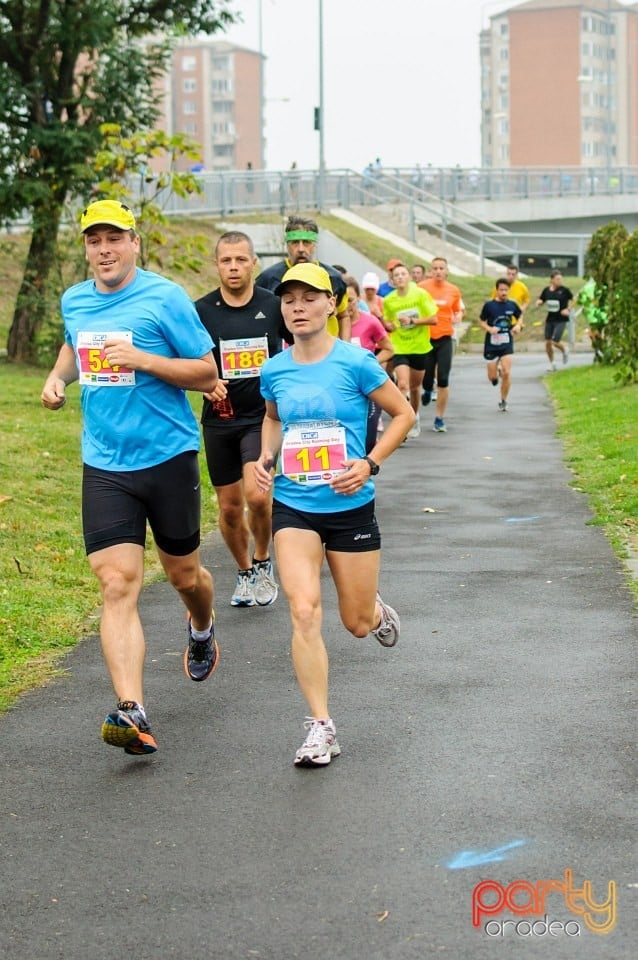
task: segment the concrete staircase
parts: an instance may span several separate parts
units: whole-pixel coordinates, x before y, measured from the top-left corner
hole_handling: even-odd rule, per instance
[[[410,241],[409,205],[401,203],[382,204],[357,206],[350,209],[338,208],[330,210],[330,214],[386,240],[390,243],[407,252],[417,261],[430,261],[436,256],[444,256],[448,261],[450,272],[458,276],[476,275],[483,272],[487,275],[495,278],[504,274],[503,264],[485,258],[482,265],[479,256],[445,240],[427,230],[419,228],[419,241],[417,245]]]

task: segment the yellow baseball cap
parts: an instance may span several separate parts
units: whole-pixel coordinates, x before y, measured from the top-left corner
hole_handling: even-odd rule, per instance
[[[329,274],[323,267],[316,263],[298,263],[287,270],[275,291],[276,295],[281,295],[286,284],[293,281],[302,283],[314,289],[325,292],[333,297],[333,292]]]
[[[112,226],[122,230],[134,230],[136,225],[135,217],[129,207],[119,201],[113,200],[99,200],[92,203],[83,211],[80,222],[82,234],[93,226],[102,225]]]

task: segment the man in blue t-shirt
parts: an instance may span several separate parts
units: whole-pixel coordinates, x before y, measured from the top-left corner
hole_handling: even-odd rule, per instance
[[[84,539],[90,566],[100,582],[103,606],[100,630],[103,653],[117,699],[116,709],[108,714],[101,728],[104,741],[136,756],[154,753],[157,749],[144,708],[142,679],[145,647],[138,606],[144,575],[144,550],[148,520],[162,565],[188,610],[188,647],[184,655],[185,670],[191,680],[204,681],[217,667],[218,652],[213,623],[213,581],[200,562],[200,534],[199,429],[185,390],[212,391],[219,377],[212,353],[213,341],[201,323],[191,300],[177,284],[135,266],[140,244],[133,213],[120,201],[102,200],[90,204],[80,217],[85,253],[95,278],[70,287],[61,298],[66,340],[41,392],[42,405],[56,411],[66,403],[66,385],[79,379],[83,417],[82,452],[83,464],[82,510]]]
[[[501,387],[500,412],[506,412],[508,408],[507,398],[509,394],[511,383],[511,368],[514,349],[513,335],[521,330],[522,311],[516,302],[509,298],[510,284],[508,278],[499,278],[496,283],[496,298],[486,301],[480,315],[479,324],[486,332],[484,344],[484,357],[487,361],[487,376],[493,386],[497,386],[500,378]]]

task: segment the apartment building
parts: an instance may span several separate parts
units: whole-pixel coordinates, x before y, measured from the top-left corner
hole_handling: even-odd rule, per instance
[[[170,133],[186,133],[201,144],[201,165],[205,171],[263,169],[265,150],[263,114],[263,55],[222,40],[183,38],[173,52],[172,68],[163,81],[164,112],[157,124]]]
[[[482,166],[498,167],[577,165],[606,168],[638,163],[638,3],[626,5],[613,0],[527,0],[489,18],[489,27],[480,33],[482,119],[481,124]]]

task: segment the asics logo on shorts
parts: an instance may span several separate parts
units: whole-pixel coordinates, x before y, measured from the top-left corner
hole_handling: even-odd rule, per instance
[[[365,534],[357,533],[356,535],[355,533],[353,540],[356,541],[362,540],[369,539],[371,538],[371,534]]]

